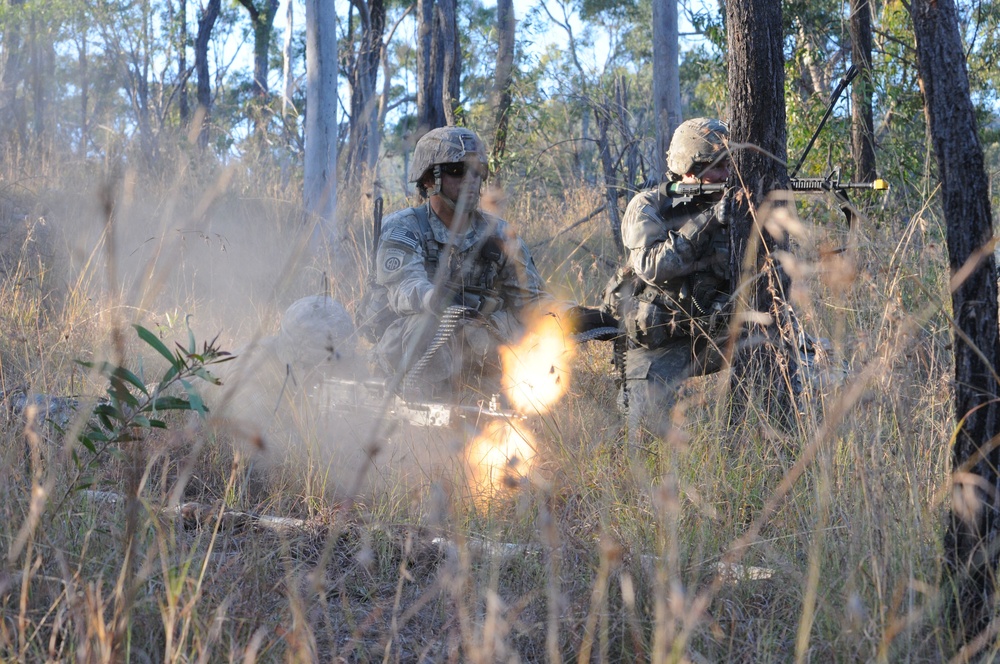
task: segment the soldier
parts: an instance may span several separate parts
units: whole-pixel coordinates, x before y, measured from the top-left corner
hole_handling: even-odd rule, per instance
[[[525,245],[505,221],[477,210],[481,186],[487,167],[484,145],[476,134],[462,127],[443,127],[428,132],[416,144],[409,181],[415,183],[424,202],[418,206],[399,211],[385,218],[376,256],[376,287],[385,288],[392,319],[372,349],[377,372],[390,377],[398,371],[409,372],[404,387],[416,390],[421,397],[452,397],[459,387],[474,387],[487,394],[497,390],[500,371],[496,347],[520,336],[528,309],[548,300],[541,278]],[[462,307],[462,320],[454,320],[455,307]]]
[[[669,193],[669,184],[640,193],[629,202],[622,224],[622,235],[627,254],[626,272],[634,273],[620,310],[628,339],[621,399],[627,409],[630,431],[638,435],[639,427],[646,426],[659,435],[665,431],[679,386],[687,377],[717,372],[724,362],[722,353],[730,293],[728,228],[721,213],[721,196],[678,197]],[[727,125],[715,119],[698,118],[683,122],[673,134],[667,157],[670,181],[689,184],[726,182],[730,173]]]

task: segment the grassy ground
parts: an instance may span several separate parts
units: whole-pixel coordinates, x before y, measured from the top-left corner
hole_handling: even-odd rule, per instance
[[[606,344],[581,347],[569,392],[554,413],[527,421],[539,448],[539,471],[485,503],[470,495],[460,454],[470,432],[397,433],[379,442],[382,462],[374,471],[364,461],[365,422],[318,422],[289,390],[274,401],[247,404],[254,420],[222,423],[175,415],[164,430],[144,430],[138,440],[96,455],[75,441],[84,417],[64,431],[8,413],[0,449],[0,539],[7,554],[0,575],[0,657],[7,661],[164,661],[632,662],[943,661],[952,651],[941,626],[940,556],[951,430],[947,268],[938,219],[918,201],[891,200],[849,238],[836,212],[820,200],[799,205],[804,229],[785,265],[797,284],[791,299],[807,331],[828,338],[852,370],[845,384],[811,392],[790,431],[777,430],[753,409],[730,424],[723,375],[692,380],[675,415],[676,434],[635,447],[624,444]],[[157,332],[167,344],[214,338],[226,350],[246,349],[275,332],[281,311],[296,298],[323,290],[324,275],[341,301],[352,307],[361,284],[356,276],[337,275],[297,246],[302,233],[294,189],[234,168],[199,169],[181,164],[166,181],[124,174],[112,188],[73,173],[33,177],[11,168],[0,182],[0,380],[4,392],[97,396],[105,383],[74,361],[119,358],[147,382],[159,378],[165,363],[127,327],[135,322]],[[503,213],[525,237],[554,293],[594,305],[616,259],[603,214],[563,235],[559,232],[603,203],[599,193],[583,187],[557,198],[511,189]],[[372,201],[347,194],[339,204],[356,239],[350,252],[360,260]],[[266,527],[223,510],[299,518],[296,524]],[[82,486],[119,493],[138,485],[139,505],[83,491]],[[206,401],[252,399],[247,394],[205,385]],[[749,566],[768,569],[770,578],[750,579]]]

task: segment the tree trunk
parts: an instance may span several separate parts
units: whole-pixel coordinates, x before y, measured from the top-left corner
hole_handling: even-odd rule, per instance
[[[33,123],[35,140],[40,140],[45,132],[45,78],[43,74],[44,62],[44,48],[41,35],[39,33],[38,19],[33,11],[29,21],[30,57],[30,63],[33,109],[34,118]]]
[[[268,75],[269,69],[269,51],[274,21],[279,4],[279,0],[264,0],[263,10],[257,7],[254,0],[239,0],[240,4],[249,12],[254,33],[254,90],[255,104],[252,112],[255,126],[255,134],[260,141],[266,135],[268,118],[267,109],[269,93]]]
[[[82,160],[86,157],[89,144],[89,73],[87,29],[85,28],[81,31],[78,49],[78,60],[80,80],[80,137],[78,145],[78,155]]]
[[[852,47],[852,62],[858,69],[860,73],[852,86],[852,154],[856,170],[855,177],[860,181],[872,181],[877,177],[874,144],[874,126],[872,102],[873,81],[871,68],[872,54],[871,0],[851,0],[850,30]]]
[[[14,141],[21,142],[25,139],[25,127],[26,123],[23,102],[18,95],[18,89],[24,77],[24,52],[20,17],[23,13],[23,0],[9,0],[9,13],[4,23],[3,39],[0,43],[3,53],[3,68],[0,80],[0,132],[7,143]]]
[[[620,255],[624,255],[624,247],[621,230],[621,217],[618,202],[618,183],[611,153],[610,139],[608,130],[611,124],[611,112],[607,107],[597,106],[594,110],[599,130],[598,144],[605,184],[605,195],[608,218],[614,244]]]
[[[989,195],[989,183],[978,133],[956,9],[953,0],[913,0],[911,7],[917,50],[918,68],[924,95],[925,111],[939,171],[950,265],[953,275],[952,312],[957,330],[953,344],[955,361],[955,414],[958,430],[952,451],[954,489],[945,549],[947,567],[958,593],[945,592],[945,598],[956,598],[953,624],[967,640],[985,629],[995,612],[998,521],[1000,451],[993,439],[1000,431],[1000,389],[995,372],[1000,365],[997,302],[997,269],[993,251],[993,226]]]
[[[382,39],[384,34],[386,14],[383,0],[370,0],[366,8],[360,9],[362,29],[357,53],[351,56],[348,74],[351,85],[351,117],[347,161],[347,177],[359,183],[364,173],[372,171],[377,161],[379,146],[378,105],[379,97],[376,91],[377,80],[383,48]]]
[[[787,248],[787,238],[772,238],[763,228],[764,216],[771,213],[768,192],[788,187],[784,85],[784,67],[781,5],[775,0],[747,0],[726,3],[729,46],[728,86],[731,92],[731,143],[758,146],[761,150],[746,149],[734,151],[733,164],[737,179],[746,186],[746,192],[728,198],[726,205],[730,223],[732,293],[744,293],[748,301],[740,302],[739,309],[761,312],[770,318],[770,324],[751,323],[745,332],[751,341],[734,359],[733,395],[738,414],[751,395],[759,399],[762,412],[775,416],[786,424],[792,413],[791,387],[795,377],[794,359],[782,351],[781,337],[791,315],[781,297],[789,288],[788,276],[778,269],[772,251]],[[745,291],[743,286],[749,279],[751,284]]]
[[[442,91],[442,104],[448,125],[456,126],[462,123],[460,110],[461,49],[457,29],[456,0],[437,0],[439,10],[438,14],[440,23],[442,68],[443,72]]]
[[[142,14],[142,26],[141,45],[138,52],[133,56],[134,80],[134,85],[136,93],[136,104],[140,142],[143,158],[147,167],[153,167],[157,161],[157,146],[151,119],[150,96],[150,75],[152,43],[151,35],[153,22],[150,3],[144,0],[141,4]]]
[[[666,162],[666,153],[674,130],[680,123],[682,118],[679,73],[678,14],[676,0],[655,0],[652,4],[653,74],[653,93],[654,121],[656,133],[656,147],[655,166],[658,176],[663,177],[667,171]]]
[[[197,97],[198,109],[196,113],[196,120],[199,124],[198,143],[203,150],[208,145],[210,136],[209,129],[212,102],[208,55],[208,47],[212,30],[220,12],[221,6],[221,0],[209,0],[198,22],[198,30],[195,42],[195,66],[197,77]]]
[[[443,103],[444,61],[441,51],[440,23],[435,0],[419,0],[418,5],[417,89],[417,126],[415,139],[432,129],[446,125],[447,120]]]
[[[304,173],[304,205],[308,222],[313,224],[312,247],[314,251],[327,254],[337,264],[342,263],[345,253],[335,220],[337,188],[336,170],[337,156],[337,82],[338,72],[335,3],[324,0],[306,0],[306,67],[307,71]]]
[[[294,27],[294,3],[288,1],[286,9],[285,39],[282,52],[283,60],[283,85],[282,108],[282,122],[287,143],[291,144],[292,132],[294,119],[290,117],[290,110],[292,106],[292,98],[294,90],[294,82],[292,72],[292,51]]]
[[[497,0],[497,24],[498,46],[493,94],[494,104],[495,132],[491,158],[494,168],[498,168],[503,159],[506,148],[509,120],[509,114],[512,101],[511,89],[515,48],[515,38],[516,22],[512,0]]]
[[[187,28],[187,0],[179,0],[178,14],[179,28],[178,61],[178,74],[180,85],[178,100],[180,121],[181,127],[187,127],[190,117],[190,111],[187,84],[188,77],[187,50],[188,33]]]

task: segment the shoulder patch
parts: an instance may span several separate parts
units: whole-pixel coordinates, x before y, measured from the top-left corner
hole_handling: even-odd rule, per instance
[[[402,267],[405,256],[404,252],[398,249],[392,249],[390,248],[384,252],[382,268],[388,273],[394,272],[398,270]]]
[[[411,231],[402,227],[395,227],[384,237],[384,241],[399,244],[408,247],[412,250],[417,250],[420,244],[419,238]]]

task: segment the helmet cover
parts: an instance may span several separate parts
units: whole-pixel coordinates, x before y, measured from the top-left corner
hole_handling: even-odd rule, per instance
[[[728,148],[729,130],[727,125],[719,120],[707,118],[694,118],[681,123],[674,131],[667,154],[667,167],[672,173],[681,176],[694,172],[698,166],[706,166],[728,156]]]
[[[279,338],[279,355],[284,362],[314,368],[334,360],[341,354],[351,355],[354,351],[355,328],[349,314],[343,305],[327,295],[315,295],[302,298],[291,305],[282,316]]]
[[[467,128],[450,126],[437,128],[428,132],[419,139],[415,148],[408,182],[415,183],[419,182],[428,169],[436,165],[472,161],[479,162],[475,165],[485,169],[487,162],[485,147],[483,143],[475,133]]]

